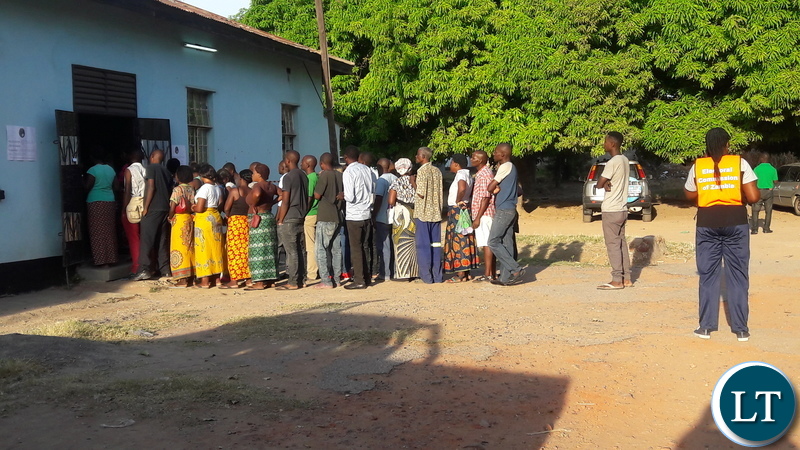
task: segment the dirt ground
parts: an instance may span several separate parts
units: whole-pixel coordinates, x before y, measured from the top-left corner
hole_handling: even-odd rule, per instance
[[[800,218],[783,209],[774,213],[772,234],[751,237],[750,342],[740,343],[728,329],[724,316],[710,341],[692,335],[697,325],[697,278],[692,255],[669,254],[640,269],[635,287],[617,291],[597,291],[596,285],[610,280],[609,267],[591,263],[605,260],[602,246],[585,244],[577,236],[601,236],[601,222],[582,223],[579,206],[541,206],[521,216],[521,235],[550,236],[549,243],[527,245],[522,256],[545,255],[531,263],[524,283],[510,288],[477,283],[432,285],[388,282],[360,291],[303,289],[295,292],[168,289],[159,281],[90,283],[0,299],[0,359],[31,362],[42,371],[23,371],[0,387],[0,448],[243,448],[620,449],[737,448],[715,428],[709,406],[713,386],[725,371],[738,363],[755,360],[779,366],[797,386],[800,363],[798,274],[800,270]],[[654,221],[629,220],[627,237],[662,236],[667,243],[686,247],[694,241],[694,208],[660,205]],[[49,336],[63,322],[122,331],[122,344]],[[178,380],[213,384],[212,393],[193,399],[153,394],[176,388]],[[800,438],[794,429],[773,448],[797,448]],[[131,386],[145,387],[129,400]]]

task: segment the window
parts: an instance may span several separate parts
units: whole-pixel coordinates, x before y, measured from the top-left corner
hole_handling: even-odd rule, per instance
[[[193,89],[187,89],[187,113],[189,156],[190,161],[195,162],[208,162],[208,136],[211,129],[210,114],[208,103],[211,92]]]
[[[295,121],[297,106],[292,105],[282,104],[282,150],[284,154],[290,150],[296,150],[296,134]]]

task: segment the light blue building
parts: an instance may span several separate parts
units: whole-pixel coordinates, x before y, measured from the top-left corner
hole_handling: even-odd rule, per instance
[[[5,155],[0,155],[0,243],[0,286],[22,273],[32,277],[49,268],[81,261],[85,238],[80,226],[82,193],[78,182],[91,148],[101,147],[116,154],[115,167],[119,171],[125,150],[142,145],[148,153],[155,146],[189,154],[185,161],[209,162],[217,168],[232,160],[240,171],[254,161],[266,162],[275,174],[284,149],[293,148],[304,154],[318,155],[329,149],[326,119],[323,113],[321,56],[318,51],[248,27],[178,1],[162,0],[4,0],[0,6],[0,121],[6,130]],[[332,74],[349,73],[353,63],[332,57]]]

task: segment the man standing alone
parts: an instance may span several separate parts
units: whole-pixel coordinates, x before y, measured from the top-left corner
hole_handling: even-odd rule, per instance
[[[627,200],[629,193],[628,186],[629,170],[629,160],[619,152],[623,141],[623,135],[617,132],[609,132],[605,138],[604,150],[612,157],[606,164],[598,182],[596,188],[605,190],[605,195],[601,205],[602,221],[602,228],[612,271],[612,281],[598,286],[599,290],[611,290],[622,289],[633,285],[630,272],[630,258],[625,233],[625,229],[628,215]]]
[[[354,275],[354,282],[345,286],[345,289],[365,289],[372,276],[367,276],[371,269],[368,264],[367,257],[364,251],[365,243],[369,242],[372,233],[371,212],[374,178],[372,171],[366,166],[358,162],[359,152],[357,148],[350,146],[345,151],[344,155],[347,166],[343,174],[343,181],[344,197],[346,204],[345,215],[351,259]]]
[[[432,150],[426,147],[420,147],[416,155],[416,160],[421,166],[417,173],[416,186],[417,197],[415,204],[414,214],[416,230],[416,247],[420,278],[426,283],[441,283],[443,278],[441,232],[443,193],[443,184],[441,171],[431,164]]]
[[[758,234],[758,218],[762,206],[765,212],[765,216],[763,228],[763,233],[772,233],[771,227],[771,223],[773,204],[773,194],[774,184],[778,179],[777,171],[774,166],[769,163],[769,155],[766,153],[761,153],[759,160],[760,164],[753,170],[758,179],[757,186],[760,192],[760,200],[752,204],[752,211],[750,223],[751,234]]]
[[[170,228],[167,218],[170,209],[169,200],[172,190],[172,175],[162,163],[164,156],[163,150],[154,149],[150,156],[148,165],[145,171],[145,191],[143,205],[142,218],[140,224],[140,239],[139,272],[133,279],[139,281],[149,279],[155,275],[170,276],[169,247]],[[152,268],[151,252],[157,255],[158,269]]]
[[[495,195],[495,214],[489,235],[488,245],[495,256],[501,271],[499,280],[492,280],[493,284],[508,286],[520,283],[525,273],[525,269],[519,266],[515,258],[514,227],[517,213],[516,209],[517,197],[518,174],[516,168],[511,161],[512,145],[507,143],[501,143],[494,149],[493,158],[498,165],[496,175],[489,185],[487,190]]]
[[[291,150],[286,152],[284,159],[285,166],[288,170],[283,179],[283,187],[281,195],[281,205],[278,211],[277,220],[278,236],[280,241],[283,245],[286,253],[286,271],[288,278],[288,283],[275,289],[277,290],[295,290],[300,288],[304,280],[305,265],[302,254],[304,232],[303,227],[304,219],[308,211],[308,180],[306,174],[298,166],[300,156],[298,152]]]

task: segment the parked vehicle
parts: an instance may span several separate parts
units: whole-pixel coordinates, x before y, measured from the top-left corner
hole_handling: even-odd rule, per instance
[[[643,168],[637,161],[630,161],[628,209],[630,213],[641,214],[643,222],[652,222],[653,207],[652,198],[647,177]],[[603,171],[606,161],[602,161],[592,165],[583,187],[583,221],[588,223],[592,221],[594,213],[600,211],[605,194],[605,189],[597,189],[596,185]]]
[[[792,208],[795,215],[800,215],[800,163],[795,163],[782,166],[778,169],[778,182],[775,183],[773,194],[773,201],[774,205],[783,206]]]

